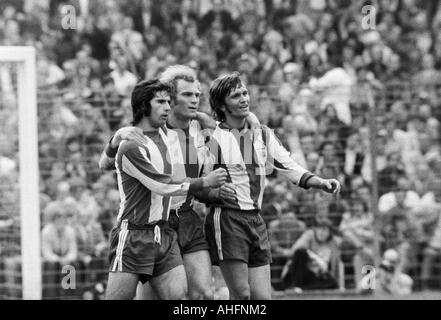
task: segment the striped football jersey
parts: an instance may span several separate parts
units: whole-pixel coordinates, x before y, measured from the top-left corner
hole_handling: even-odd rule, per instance
[[[173,176],[178,179],[191,178],[198,178],[202,173],[202,168],[206,158],[207,158],[208,148],[205,143],[205,137],[202,132],[202,129],[198,121],[192,120],[188,129],[181,129],[173,128],[167,124],[168,137],[170,145],[170,151],[174,172]],[[171,209],[182,209],[190,207],[194,198],[192,194],[188,193],[187,196],[173,196],[171,202]]]
[[[253,130],[245,129],[241,131],[227,128],[221,123],[216,128],[208,144],[211,159],[210,161],[211,165],[205,165],[204,173],[220,168],[225,168],[228,174],[227,183],[231,183],[236,190],[237,198],[236,202],[226,201],[221,207],[243,210],[260,210],[261,208],[266,176],[271,170],[275,169],[283,173],[291,182],[304,188],[305,183],[313,174],[299,165],[290,157],[290,153],[285,149],[276,137],[271,129],[264,126],[260,129]]]
[[[202,180],[185,178],[177,179],[174,175],[172,163],[169,150],[170,146],[168,137],[166,132],[162,128],[156,132],[143,132],[148,143],[141,145],[132,141],[123,141],[120,143],[115,162],[119,192],[121,200],[117,222],[127,219],[129,223],[137,225],[146,225],[168,220],[170,206],[171,196],[181,196],[186,197],[189,191],[200,191],[202,188]]]

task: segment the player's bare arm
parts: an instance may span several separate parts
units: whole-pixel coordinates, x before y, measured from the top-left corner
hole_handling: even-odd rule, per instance
[[[319,189],[327,193],[338,194],[341,189],[341,185],[339,181],[335,179],[324,179],[308,171],[297,163],[291,158],[289,153],[282,145],[271,130],[265,130],[269,141],[268,146],[268,152],[271,160],[270,163],[276,169],[285,173],[288,178],[293,182],[307,189],[312,188]]]
[[[198,121],[203,129],[215,129],[217,123],[216,122],[211,116],[203,112],[197,112],[196,120]],[[246,121],[252,130],[253,129],[257,129],[261,127],[261,124],[259,120],[256,115],[250,112],[250,113],[246,119]]]

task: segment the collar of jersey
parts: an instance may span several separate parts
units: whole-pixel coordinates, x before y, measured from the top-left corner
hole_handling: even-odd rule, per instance
[[[249,126],[248,127],[248,122],[247,124],[246,122],[244,127],[240,129],[236,128],[231,128],[226,122],[222,122],[218,124],[219,128],[224,129],[231,130],[236,129],[240,131],[241,132],[248,130]]]

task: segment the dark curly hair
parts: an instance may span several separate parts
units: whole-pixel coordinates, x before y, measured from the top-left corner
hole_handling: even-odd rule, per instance
[[[132,125],[136,125],[141,121],[144,116],[148,117],[151,113],[151,106],[150,102],[154,97],[157,92],[166,91],[171,95],[171,86],[156,79],[151,80],[144,80],[138,83],[132,91],[131,100],[133,118]]]

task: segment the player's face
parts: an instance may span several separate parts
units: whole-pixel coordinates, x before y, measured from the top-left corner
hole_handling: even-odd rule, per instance
[[[151,113],[149,119],[150,123],[154,128],[158,128],[165,124],[166,120],[167,120],[170,109],[170,105],[171,99],[169,93],[166,91],[162,91],[156,93],[154,97],[150,102],[151,106]]]
[[[177,83],[176,93],[176,97],[174,101],[173,113],[180,119],[189,120],[195,118],[198,110],[200,98],[201,93],[199,87],[198,82],[190,82],[183,80],[178,80]]]
[[[235,118],[245,118],[250,114],[249,105],[250,99],[249,94],[247,88],[243,85],[238,86],[238,87],[231,91],[229,95],[225,99],[225,112],[227,116],[229,115]]]

